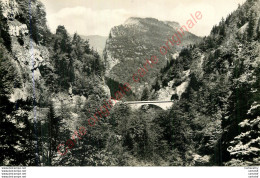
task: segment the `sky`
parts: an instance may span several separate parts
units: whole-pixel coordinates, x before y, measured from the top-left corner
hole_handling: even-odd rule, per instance
[[[202,19],[192,28],[191,32],[199,36],[205,36],[209,34],[213,25],[218,24],[222,17],[225,17],[232,12],[237,9],[238,5],[244,3],[246,0],[170,0],[39,0],[44,4],[46,8],[48,25],[52,32],[55,32],[58,25],[64,25],[68,31],[68,32],[72,34],[76,32],[81,35],[95,35],[108,36],[111,28],[122,24],[130,17],[150,17],[165,21],[173,21],[178,22],[182,25],[185,25],[187,21],[191,18],[191,14],[195,14],[199,10],[202,14]]]

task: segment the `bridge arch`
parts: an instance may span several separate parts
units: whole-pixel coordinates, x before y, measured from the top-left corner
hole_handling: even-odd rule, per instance
[[[138,109],[145,105],[148,105],[155,106],[159,107],[164,110],[170,109],[173,104],[173,101],[126,101],[128,102],[123,102],[131,106],[131,108],[136,109]]]

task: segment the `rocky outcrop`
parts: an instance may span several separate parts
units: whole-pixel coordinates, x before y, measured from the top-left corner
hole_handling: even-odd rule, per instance
[[[11,36],[15,36],[18,37],[20,35],[27,35],[29,34],[29,30],[27,28],[26,24],[22,24],[8,23],[10,24],[9,27],[9,33]]]
[[[189,70],[182,72],[182,82],[180,84],[175,87],[173,87],[176,82],[176,80],[174,79],[168,82],[168,86],[164,87],[161,88],[157,93],[157,95],[156,100],[163,101],[167,101],[172,100],[172,96],[174,95],[178,96],[178,99],[181,99],[182,94],[185,92],[189,84],[190,80],[189,76],[190,74],[190,70]]]
[[[34,91],[35,93],[36,102],[39,102],[40,98],[41,91],[37,90],[44,87],[45,91],[47,87],[41,73],[41,68],[45,67],[52,70],[52,66],[50,63],[49,52],[46,46],[40,44],[36,44],[34,40],[30,37],[28,28],[26,22],[19,19],[23,14],[22,6],[19,5],[20,2],[26,4],[26,2],[20,1],[18,2],[14,0],[1,0],[2,10],[2,14],[5,19],[5,23],[7,23],[8,30],[7,31],[10,36],[11,41],[11,49],[10,54],[12,57],[11,61],[15,67],[18,76],[17,77],[21,87],[15,87],[9,97],[9,101],[14,103],[20,100],[26,101],[31,100]],[[31,5],[32,11],[36,11],[36,7],[39,2],[34,0]],[[38,86],[32,86],[32,83],[38,83]],[[33,117],[32,113],[28,114]],[[45,115],[42,116],[45,117]]]
[[[4,17],[10,20],[12,20],[18,15],[19,11],[19,7],[18,3],[14,0],[0,0],[2,5],[3,12],[2,13]]]

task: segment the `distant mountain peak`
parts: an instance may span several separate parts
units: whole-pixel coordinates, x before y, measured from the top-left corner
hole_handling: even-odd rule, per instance
[[[124,22],[123,26],[141,26],[145,24],[143,23],[147,24],[156,25],[167,25],[175,29],[176,28],[180,27],[180,24],[178,22],[170,21],[161,21],[155,18],[148,17],[148,18],[135,17],[131,17],[129,18]]]
[[[180,24],[178,22],[170,21],[164,21],[164,23],[174,28],[176,28],[180,27]]]

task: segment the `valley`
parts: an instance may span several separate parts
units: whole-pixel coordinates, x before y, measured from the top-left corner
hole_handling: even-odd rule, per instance
[[[209,35],[202,38],[188,31],[201,20],[203,12],[198,11],[191,15],[185,26],[174,21],[163,21],[149,17],[130,17],[122,24],[112,27],[107,36],[88,36],[75,33],[71,35],[63,24],[56,27],[56,32],[51,32],[48,26],[45,5],[39,0],[34,0],[29,4],[23,0],[0,0],[0,143],[0,166],[201,166],[254,166],[259,165],[260,90],[260,0],[248,0],[213,27]]]

